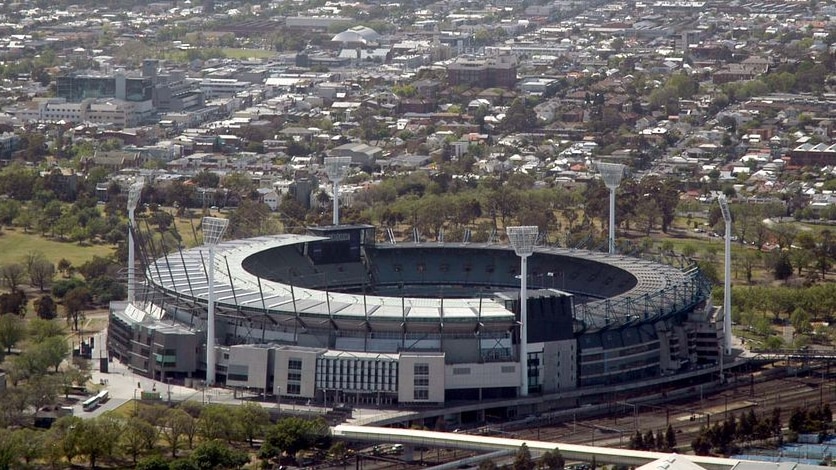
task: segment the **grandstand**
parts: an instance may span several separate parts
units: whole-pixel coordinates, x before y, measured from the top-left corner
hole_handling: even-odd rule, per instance
[[[328,403],[341,402],[411,405],[436,404],[520,397],[520,366],[528,367],[529,394],[557,394],[586,387],[615,386],[677,374],[717,360],[719,336],[712,314],[708,286],[696,268],[683,270],[667,265],[626,256],[546,246],[536,248],[528,263],[528,358],[519,358],[519,261],[510,245],[468,243],[375,243],[374,227],[367,226],[312,227],[307,235],[280,235],[222,242],[215,249],[215,265],[210,267],[205,246],[146,258],[145,285],[133,304],[113,303],[108,348],[136,372],[158,379],[191,380],[205,376],[205,344],[209,270],[213,270],[215,287],[217,382],[270,395]]]

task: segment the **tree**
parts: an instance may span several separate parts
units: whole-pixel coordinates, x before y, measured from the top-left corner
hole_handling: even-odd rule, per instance
[[[0,315],[0,348],[5,349],[7,353],[11,353],[11,349],[20,341],[26,337],[26,328],[22,319],[15,315],[5,314],[7,315]]]
[[[230,449],[219,441],[215,440],[203,442],[197,446],[190,457],[190,459],[195,465],[197,469],[202,470],[225,469],[232,469],[239,468],[249,462],[249,456],[244,452]]]
[[[28,332],[30,337],[35,342],[41,342],[50,337],[55,336],[61,336],[64,334],[64,330],[61,325],[54,321],[37,318],[30,321],[28,327]]]
[[[10,293],[6,293],[0,294],[0,314],[7,314],[24,315],[26,311],[27,298],[24,292],[20,290],[14,290]]]
[[[269,443],[273,448],[283,450],[289,455],[295,455],[298,451],[315,446],[325,448],[330,444],[330,431],[325,421],[320,418],[316,420],[307,420],[296,417],[287,417],[280,420],[267,431],[265,438],[265,443]]]
[[[25,269],[20,263],[9,263],[0,266],[0,278],[3,284],[14,292],[18,289],[18,285],[22,283],[25,276]]]
[[[124,429],[119,438],[119,444],[126,454],[130,456],[134,464],[137,464],[138,457],[144,452],[153,448],[157,434],[156,429],[149,423],[137,417],[131,417],[124,423]]]
[[[536,129],[538,125],[537,116],[533,108],[527,104],[525,99],[517,98],[511,105],[499,125],[503,133],[508,133],[531,132]]]
[[[182,443],[182,439],[192,425],[194,420],[189,414],[182,410],[177,408],[173,408],[166,411],[161,432],[163,438],[170,448],[172,457],[177,457],[177,453]]]
[[[60,377],[61,383],[63,387],[65,398],[69,399],[69,394],[73,386],[84,386],[91,378],[89,371],[76,365],[72,365],[61,372]]]
[[[554,449],[554,450],[544,453],[540,461],[540,468],[543,470],[562,470],[565,465],[565,460],[558,449]]]
[[[38,317],[44,320],[51,320],[57,317],[57,305],[52,296],[45,294],[34,301],[35,310]]]
[[[44,443],[45,433],[26,428],[21,428],[13,432],[12,439],[19,456],[24,462],[28,466],[35,460],[41,457],[43,452],[42,447]]]
[[[38,287],[41,292],[44,292],[47,286],[51,283],[55,273],[55,265],[47,260],[45,259],[39,259],[34,261],[28,269],[31,286]]]
[[[12,431],[5,429],[0,429],[0,469],[11,469],[19,460],[20,456],[19,450],[16,443],[12,437]]]
[[[246,402],[240,406],[236,407],[234,411],[235,419],[240,429],[240,434],[252,447],[254,439],[262,435],[265,427],[269,424],[269,413],[259,404],[252,402]]]
[[[669,452],[674,450],[677,445],[676,434],[672,426],[669,424],[666,430],[665,435],[665,451]]]
[[[790,316],[790,321],[794,328],[796,333],[800,334],[804,334],[810,331],[811,327],[810,321],[811,321],[810,315],[803,308],[799,306],[794,310]]]
[[[527,444],[523,443],[518,451],[517,451],[512,467],[513,470],[534,470],[535,464],[531,457]]]
[[[61,258],[58,263],[57,266],[58,271],[65,277],[69,277],[71,273],[72,267],[71,262],[64,258]]]
[[[67,322],[71,324],[74,331],[79,331],[79,320],[84,319],[84,311],[90,300],[90,295],[89,290],[85,287],[76,287],[68,292],[64,297],[63,302]]]
[[[204,407],[200,414],[199,429],[199,434],[205,439],[209,441],[219,439],[224,439],[230,443],[236,440],[236,435],[237,427],[232,414],[226,406],[211,404]]]
[[[40,363],[45,367],[53,367],[56,373],[60,365],[70,352],[66,339],[62,336],[51,336],[29,348],[25,353],[36,355]]]
[[[82,455],[87,456],[90,467],[95,469],[97,463],[100,458],[112,456],[124,427],[124,422],[118,418],[109,414],[105,414],[96,418],[85,420],[81,420],[69,429],[68,437],[71,445],[75,448],[76,455]]]
[[[168,461],[159,455],[152,455],[141,460],[135,465],[135,470],[169,470],[169,465]]]

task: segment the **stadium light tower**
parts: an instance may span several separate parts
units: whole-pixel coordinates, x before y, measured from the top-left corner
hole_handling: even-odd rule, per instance
[[[333,187],[333,216],[332,220],[334,226],[339,225],[339,184],[345,177],[351,161],[351,157],[327,157],[325,160],[325,168],[328,178],[332,181]]]
[[[723,350],[726,355],[731,354],[731,338],[732,334],[731,327],[731,238],[732,220],[727,200],[725,195],[719,195],[718,200],[725,226],[724,255],[724,282],[723,321],[724,339]]]
[[[515,226],[506,228],[507,234],[516,254],[521,258],[520,281],[521,279],[520,298],[520,351],[521,385],[520,396],[527,396],[529,386],[528,375],[527,350],[527,259],[533,252],[534,245],[537,239],[539,231],[538,226]]]
[[[134,242],[135,228],[135,210],[138,204],[142,189],[144,185],[144,180],[140,179],[132,184],[129,188],[127,204],[128,208],[129,227],[128,240],[128,301],[132,303],[135,301],[136,290],[135,271],[135,246]]]
[[[213,217],[204,217],[202,223],[204,245],[208,247],[209,251],[209,266],[207,270],[208,280],[207,319],[206,361],[207,365],[206,380],[207,385],[214,384],[216,372],[215,341],[214,288],[214,266],[215,248],[222,237],[228,225],[228,219],[217,218]]]
[[[621,164],[598,162],[597,167],[604,181],[605,185],[609,190],[610,194],[609,201],[609,224],[608,247],[608,253],[615,254],[615,213],[616,191],[623,177],[624,171],[624,165]]]

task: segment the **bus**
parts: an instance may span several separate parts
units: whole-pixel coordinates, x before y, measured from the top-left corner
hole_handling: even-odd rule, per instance
[[[96,409],[99,405],[108,401],[109,397],[109,393],[107,390],[103,390],[96,395],[87,399],[82,403],[82,407],[83,411],[92,411]]]

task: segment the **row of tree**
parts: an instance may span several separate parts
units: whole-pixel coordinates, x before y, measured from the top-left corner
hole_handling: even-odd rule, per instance
[[[649,429],[643,435],[638,429],[631,437],[627,447],[634,450],[669,452],[673,452],[677,445],[676,434],[672,426],[669,424],[665,431],[660,430],[654,435],[653,431]]]
[[[64,362],[71,350],[64,335],[64,328],[56,321],[36,318],[24,323],[17,315],[0,315],[0,344],[4,348],[0,352],[0,356],[6,355],[1,367],[7,374],[8,386],[0,392],[0,427],[24,425],[31,422],[32,414],[41,408],[54,406],[59,403],[61,394],[66,399],[74,386],[83,386],[89,379],[88,366],[85,361],[78,360],[66,366]],[[26,347],[16,354],[10,354],[13,346],[25,340]]]
[[[238,445],[247,444],[252,448],[257,440],[263,442],[257,456],[266,463],[279,462],[283,457],[292,459],[299,451],[310,449],[329,449],[331,445],[330,431],[324,420],[285,417],[271,424],[269,412],[257,403],[248,402],[238,406],[185,402],[175,407],[142,403],[129,417],[112,411],[95,418],[83,419],[73,416],[66,416],[57,420],[49,430],[36,432],[25,428],[19,430],[0,433],[0,469],[19,462],[44,461],[55,467],[76,462],[84,458],[92,469],[104,460],[117,465],[129,462],[138,468],[177,468],[238,468],[250,461],[249,452],[233,449]],[[200,463],[211,455],[216,463],[211,465]],[[338,452],[346,453],[342,443]]]
[[[714,453],[724,455],[729,455],[736,452],[743,445],[748,445],[755,441],[777,441],[780,445],[783,441],[783,436],[781,416],[781,409],[776,407],[768,416],[758,416],[753,408],[737,417],[733,414],[723,421],[704,425],[698,435],[691,443],[692,450],[698,455],[708,455]]]

